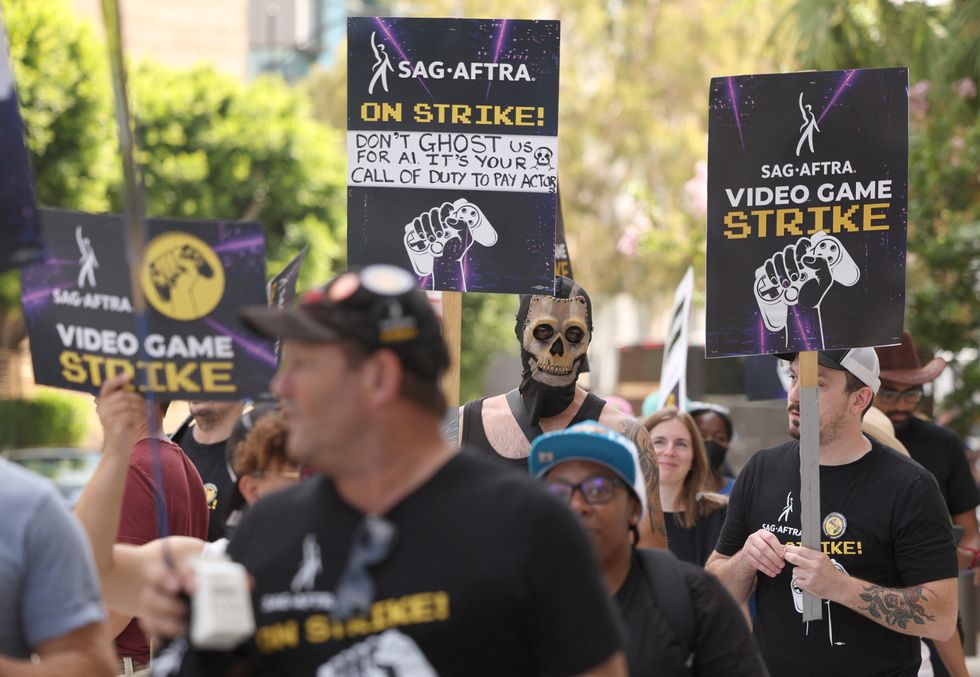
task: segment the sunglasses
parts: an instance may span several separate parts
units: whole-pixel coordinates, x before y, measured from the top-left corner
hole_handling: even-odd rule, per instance
[[[378,516],[368,515],[356,527],[353,534],[351,551],[344,569],[339,578],[335,592],[335,603],[332,616],[340,620],[344,620],[368,614],[375,599],[376,587],[373,579],[366,569],[384,561],[392,555],[397,539],[397,528],[393,523]]]
[[[900,401],[906,404],[913,405],[917,404],[922,398],[924,394],[922,388],[900,391],[889,388],[881,388],[877,395],[880,402],[888,405],[892,405]]]
[[[550,481],[547,485],[547,489],[566,504],[570,504],[574,491],[579,491],[586,502],[591,505],[604,504],[609,502],[613,499],[617,487],[626,485],[620,480],[604,476],[594,476],[586,479],[576,484],[560,480]]]

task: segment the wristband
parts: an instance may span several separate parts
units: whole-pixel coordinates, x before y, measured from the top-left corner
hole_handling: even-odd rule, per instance
[[[973,560],[968,568],[972,569],[976,568],[977,564],[980,559],[980,550],[969,546],[965,546],[961,545],[960,548],[967,550],[973,554]]]

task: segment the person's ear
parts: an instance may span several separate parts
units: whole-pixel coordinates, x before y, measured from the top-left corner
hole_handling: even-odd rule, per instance
[[[858,413],[862,412],[871,404],[875,397],[871,387],[866,386],[861,388],[854,394],[855,396],[852,402],[853,407]]]
[[[365,376],[370,395],[369,396],[371,402],[378,405],[385,405],[397,399],[404,376],[404,371],[399,357],[391,350],[382,349],[374,352],[365,365]]]
[[[637,526],[641,519],[642,506],[636,498],[631,496],[631,503],[630,526]]]
[[[239,489],[247,504],[252,505],[259,497],[260,484],[259,479],[250,475],[246,475],[239,478],[238,483]]]

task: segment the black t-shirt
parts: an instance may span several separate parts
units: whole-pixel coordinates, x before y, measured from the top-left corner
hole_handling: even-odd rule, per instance
[[[685,513],[664,513],[664,519],[669,550],[680,559],[703,567],[708,558],[714,550],[724,522],[726,513],[726,507],[722,506],[705,516],[699,517],[694,526],[689,528],[677,523],[675,516],[683,522]]]
[[[957,515],[974,509],[980,502],[977,487],[973,480],[963,443],[955,433],[948,429],[931,422],[913,416],[904,426],[896,431],[896,436],[907,449],[912,457],[935,476],[946,503],[949,515]]]
[[[228,466],[225,451],[226,441],[209,444],[201,444],[194,439],[193,426],[182,430],[179,435],[175,435],[173,441],[180,445],[199,473],[204,484],[210,515],[208,534],[208,541],[213,542],[225,536],[225,527],[220,517],[224,512],[218,508],[221,502],[229,499],[232,493],[235,481]]]
[[[848,575],[886,587],[906,587],[957,577],[956,551],[948,515],[934,478],[914,461],[873,441],[871,450],[860,459],[843,466],[820,466],[822,549]],[[757,573],[755,634],[772,675],[915,675],[920,661],[919,639],[888,629],[841,605],[825,602],[822,620],[804,624],[801,619],[802,595],[792,588],[792,567],[787,565],[775,579]],[[736,480],[717,551],[726,556],[736,555],[749,535],[764,527],[783,543],[800,544],[800,498],[799,441],[755,453]]]
[[[376,587],[371,613],[345,622],[332,618],[333,592],[350,553],[352,536],[363,515],[343,501],[328,478],[317,477],[267,497],[250,508],[229,544],[228,553],[255,577],[253,596],[257,629],[254,641],[238,651],[258,675],[313,675],[434,674],[409,668],[422,665],[440,675],[570,675],[589,670],[609,659],[622,645],[621,627],[602,581],[589,541],[572,513],[536,482],[463,451],[384,516],[398,528],[395,549],[386,560],[368,569]],[[198,674],[221,675],[225,669],[218,655],[208,655]]]
[[[690,594],[694,615],[694,660],[690,672],[686,667],[673,629],[658,603],[642,558],[634,553],[629,573],[614,597],[626,623],[626,652],[631,677],[682,677],[690,675],[737,677],[754,677],[767,674],[755,642],[739,607],[719,582],[700,567],[681,561],[680,568]]]

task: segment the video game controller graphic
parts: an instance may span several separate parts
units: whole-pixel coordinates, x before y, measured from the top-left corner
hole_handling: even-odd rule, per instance
[[[797,305],[805,312],[815,313],[820,323],[820,335],[823,335],[820,307],[824,297],[835,283],[847,287],[853,286],[860,279],[860,269],[837,237],[821,231],[807,237],[802,237],[775,253],[755,270],[753,292],[767,329],[776,332],[787,329],[788,309]]]
[[[193,273],[205,278],[213,277],[214,271],[203,255],[190,245],[186,244],[176,249],[171,250],[149,263],[149,270],[154,286],[163,302],[170,302],[171,293],[182,276]]]
[[[416,217],[404,227],[403,242],[415,273],[420,276],[427,276],[432,274],[435,259],[443,256],[446,251],[447,244],[454,239],[463,240],[462,233],[465,228],[473,239],[458,256],[456,260],[461,261],[474,242],[486,247],[494,246],[499,235],[478,206],[462,198],[450,203],[445,201],[440,207],[434,207]]]
[[[826,283],[825,293],[833,282],[849,287],[854,285],[860,277],[860,270],[838,238],[821,231],[809,237],[800,238],[794,245],[789,245],[775,254],[755,271],[755,295],[765,317],[770,330],[777,331],[785,326],[785,307],[796,305],[800,300],[800,294],[806,284]],[[829,272],[829,278],[825,280],[818,279],[824,270]]]

